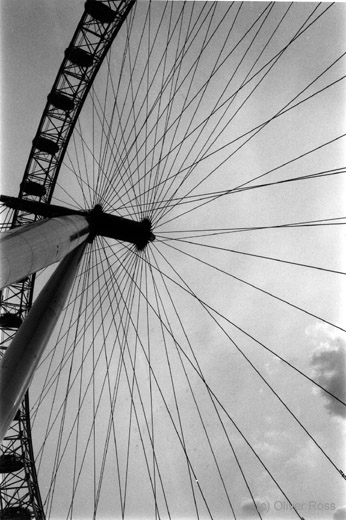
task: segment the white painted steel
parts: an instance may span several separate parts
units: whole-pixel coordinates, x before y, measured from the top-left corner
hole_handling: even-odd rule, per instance
[[[4,355],[0,367],[0,443],[1,443],[24,397],[50,336],[63,309],[74,280],[86,243],[84,243],[63,259],[35,301],[27,316]]]
[[[0,234],[0,288],[5,287],[32,274],[47,266],[59,261],[75,248],[85,241],[90,230],[88,222],[84,216],[76,215],[72,215],[43,220],[4,232]]]

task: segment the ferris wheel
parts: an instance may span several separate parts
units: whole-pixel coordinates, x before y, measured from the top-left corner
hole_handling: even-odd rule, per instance
[[[2,194],[2,283],[0,325],[2,332],[1,395],[3,439],[0,458],[1,486],[0,519],[117,518],[342,518],[345,474],[341,436],[345,414],[345,326],[342,306],[345,272],[343,261],[345,219],[343,197],[345,166],[343,116],[345,57],[342,20],[346,13],[344,4],[233,2],[152,2],[129,0],[87,0],[78,26],[66,50],[39,123],[17,197]]]

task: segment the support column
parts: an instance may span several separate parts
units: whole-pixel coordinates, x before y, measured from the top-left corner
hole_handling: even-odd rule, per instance
[[[29,386],[45,347],[63,309],[74,280],[86,244],[85,242],[63,259],[35,301],[25,320],[15,335],[2,360],[0,368],[0,444],[5,435]]]
[[[90,232],[90,224],[84,215],[70,215],[54,218],[41,220],[0,234],[0,288],[3,288],[36,272],[60,260],[86,240]]]

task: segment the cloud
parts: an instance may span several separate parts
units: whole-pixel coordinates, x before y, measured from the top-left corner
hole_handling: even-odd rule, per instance
[[[314,351],[311,357],[311,364],[314,370],[313,378],[322,386],[332,394],[345,402],[346,398],[345,370],[346,364],[346,343],[340,338],[327,337],[321,342],[319,347]],[[331,396],[320,390],[320,394],[323,395],[325,402],[325,407],[330,415],[338,417],[346,417],[346,407]]]
[[[263,442],[259,442],[254,445],[254,448],[257,454],[266,457],[273,457],[277,458],[281,453],[281,449],[277,446],[276,446],[272,443],[264,441]]]
[[[262,516],[268,511],[269,507],[269,506],[268,502],[264,499],[259,498],[255,498],[254,501],[251,499],[246,499],[242,501],[241,508],[242,516],[246,518],[250,518],[257,517],[258,519],[258,511],[260,512]],[[257,510],[256,508],[257,505]]]
[[[333,520],[346,520],[346,506],[342,506],[338,508],[337,508],[333,514]]]

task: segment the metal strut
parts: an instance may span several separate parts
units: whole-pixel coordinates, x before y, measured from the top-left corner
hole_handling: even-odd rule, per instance
[[[3,356],[0,368],[0,443],[1,443],[20,405],[29,386],[36,368],[49,338],[63,309],[74,280],[82,255],[87,244],[84,243],[66,256],[62,261],[36,299],[25,320],[18,330],[10,345]]]

